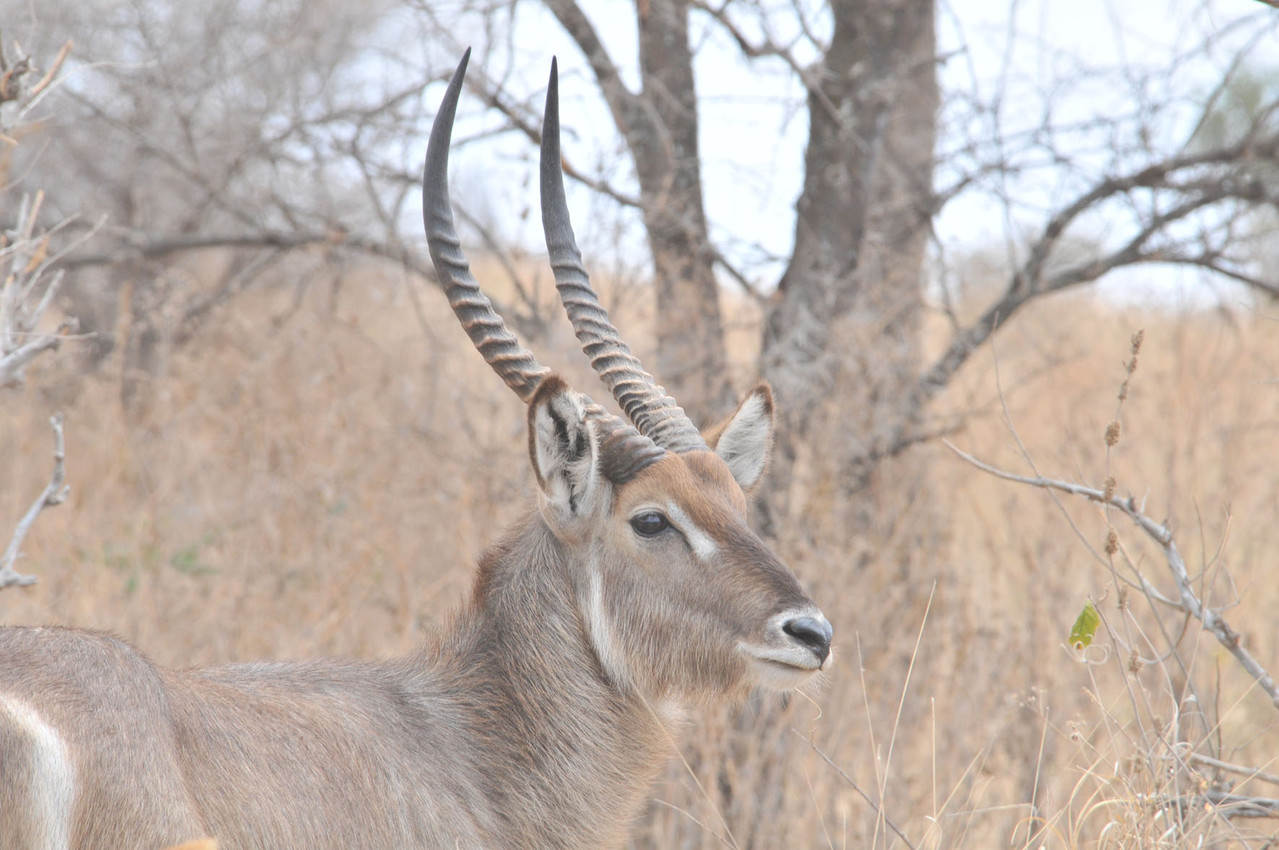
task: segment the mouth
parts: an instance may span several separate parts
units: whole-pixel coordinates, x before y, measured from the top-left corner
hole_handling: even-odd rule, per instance
[[[744,643],[739,643],[738,648],[746,656],[751,674],[757,684],[772,690],[785,691],[794,689],[819,671],[824,669],[830,664],[830,655],[823,662],[812,652],[804,648],[763,646]]]

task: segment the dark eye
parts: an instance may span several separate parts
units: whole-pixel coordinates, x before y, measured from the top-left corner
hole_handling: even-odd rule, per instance
[[[665,531],[669,526],[669,521],[663,514],[655,511],[651,511],[637,515],[631,519],[630,524],[637,534],[643,537],[653,537]]]

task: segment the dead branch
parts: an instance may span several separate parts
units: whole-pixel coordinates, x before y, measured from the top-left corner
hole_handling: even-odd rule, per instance
[[[619,69],[590,20],[575,0],[549,0],[545,4],[586,57],[602,94],[619,128],[626,132],[651,132],[654,118],[645,108],[640,96],[626,87]]]
[[[0,589],[11,586],[26,586],[36,582],[36,577],[16,572],[15,565],[20,556],[22,544],[39,514],[46,508],[60,505],[69,496],[70,486],[65,484],[65,456],[62,413],[57,413],[50,420],[55,439],[54,468],[50,481],[16,527],[12,538],[0,562]]]
[[[1272,784],[1279,785],[1279,775],[1272,774],[1253,767],[1229,763],[1195,752],[1190,752],[1187,757],[1189,761],[1208,767],[1225,772],[1243,776],[1247,779],[1254,779]]]
[[[1068,493],[1117,510],[1124,514],[1161,548],[1178,592],[1179,600],[1168,600],[1179,610],[1198,620],[1236,659],[1243,668],[1269,696],[1274,707],[1279,710],[1279,687],[1269,673],[1242,644],[1241,635],[1223,618],[1218,610],[1205,606],[1195,591],[1185,563],[1176,545],[1172,531],[1165,525],[1156,522],[1143,513],[1133,497],[1122,498],[1088,486],[1039,476],[1022,476],[994,467],[944,440],[944,444],[959,457],[975,467],[998,478],[1043,489]]]
[[[3,54],[3,45],[0,45],[0,140],[13,144],[17,141],[10,136],[10,131],[21,125],[28,114],[55,85],[59,74],[73,47],[73,42],[67,41],[59,51],[49,69],[37,77],[39,70],[30,56],[23,56],[11,62]]]
[[[1027,259],[1013,272],[1002,295],[967,327],[956,331],[944,352],[920,378],[913,392],[912,408],[921,407],[941,392],[972,353],[1018,310],[1037,297],[1095,281],[1117,269],[1147,263],[1192,264],[1211,269],[1265,292],[1274,292],[1276,285],[1226,266],[1218,253],[1191,254],[1183,244],[1169,244],[1165,238],[1172,226],[1190,220],[1200,212],[1235,200],[1246,206],[1279,202],[1268,182],[1249,175],[1242,164],[1279,157],[1279,133],[1258,133],[1233,144],[1200,153],[1173,156],[1124,174],[1104,177],[1051,217],[1030,249]],[[1159,211],[1152,211],[1121,246],[1087,261],[1053,269],[1051,259],[1071,225],[1098,211],[1105,203],[1136,194],[1162,199],[1152,204]]]
[[[156,260],[185,252],[217,247],[254,249],[297,250],[319,246],[340,247],[397,264],[412,274],[438,284],[434,271],[424,257],[402,245],[350,233],[335,226],[325,230],[288,232],[265,230],[255,232],[178,235],[135,236],[130,242],[102,251],[77,253],[58,258],[58,268],[69,270],[123,263],[135,259]],[[510,309],[508,305],[495,300],[494,305],[517,331],[532,339],[539,338],[546,328],[537,313]],[[247,281],[236,280],[233,287],[215,294],[208,303],[200,300],[190,309],[196,313],[204,313],[209,308],[228,301]]]
[[[67,257],[60,263],[60,267],[71,270],[87,267],[116,264],[135,259],[156,259],[171,254],[216,247],[292,249],[327,243],[342,243],[348,241],[347,235],[335,230],[303,231],[290,233],[267,231],[243,233],[219,233],[146,237],[140,235],[127,244],[105,251],[74,254]]]
[[[63,278],[63,271],[52,269],[65,252],[50,253],[50,244],[53,236],[69,224],[66,220],[46,231],[37,231],[37,221],[43,200],[43,192],[32,195],[24,195],[20,201],[17,225],[13,230],[0,234],[0,388],[19,386],[23,381],[25,367],[43,352],[57,349],[68,334],[76,332],[75,319],[64,320],[53,334],[40,334],[35,330],[54,297]]]
[[[819,66],[809,67],[799,60],[790,46],[779,45],[767,34],[761,41],[752,41],[734,21],[729,13],[730,2],[722,2],[717,8],[704,0],[693,0],[692,7],[705,13],[718,23],[735,43],[744,56],[749,59],[775,58],[784,63],[802,84],[815,105],[821,108],[831,120],[841,124],[847,124],[846,118],[840,114],[838,107],[822,88],[823,69]],[[811,30],[805,27],[807,40],[824,55],[829,48],[829,44],[814,35]]]
[[[1183,815],[1189,812],[1202,812],[1208,808],[1215,815],[1228,820],[1234,818],[1279,818],[1279,799],[1241,795],[1220,791],[1210,790],[1198,795],[1187,795],[1150,801],[1162,808],[1172,809]]]

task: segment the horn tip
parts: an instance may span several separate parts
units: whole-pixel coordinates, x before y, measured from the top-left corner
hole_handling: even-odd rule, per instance
[[[472,49],[469,45],[465,50],[461,58],[455,71],[454,78],[457,79],[464,77],[472,53]]]

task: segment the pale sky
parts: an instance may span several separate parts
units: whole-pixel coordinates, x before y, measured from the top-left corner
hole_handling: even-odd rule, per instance
[[[1041,120],[1043,91],[1054,91],[1057,122],[1132,111],[1133,89],[1184,104],[1156,125],[1157,144],[1180,145],[1193,125],[1194,108],[1249,41],[1258,63],[1279,55],[1278,13],[1250,0],[1070,0],[972,0],[941,0],[938,33],[943,94],[964,92],[989,100],[1004,79],[1001,122],[1011,128],[1033,127]],[[747,62],[725,36],[703,25],[693,36],[701,40],[695,68],[702,106],[701,147],[707,209],[716,245],[767,289],[781,272],[781,262],[766,259],[788,255],[793,231],[793,206],[801,185],[803,148],[807,134],[803,90],[780,63]],[[591,85],[585,61],[547,13],[534,4],[520,4],[516,30],[519,35],[508,84],[540,102],[552,54],[560,56],[565,155],[580,169],[603,168],[624,191],[632,191],[617,163],[620,143]],[[1007,215],[997,204],[977,196],[953,203],[937,221],[937,234],[949,253],[990,246],[1016,252],[1006,233],[1042,221],[1042,208],[1076,194],[1079,185],[1045,170],[1025,177],[1007,187],[1030,208]],[[525,140],[508,136],[487,150],[476,149],[456,157],[454,180],[480,183],[496,209],[536,210],[535,149]],[[583,250],[598,257],[614,244],[625,258],[645,255],[637,215],[619,212],[583,188],[570,186],[570,202]],[[631,74],[636,60],[632,0],[598,0],[587,7],[616,61]],[[533,246],[541,242],[535,214],[507,234]],[[1138,83],[1141,71],[1173,65],[1173,71]],[[1219,39],[1209,52],[1190,53],[1211,33]],[[937,174],[940,185],[953,175],[944,163]],[[958,142],[952,126],[941,148]],[[1128,71],[1097,80],[1104,69]]]

